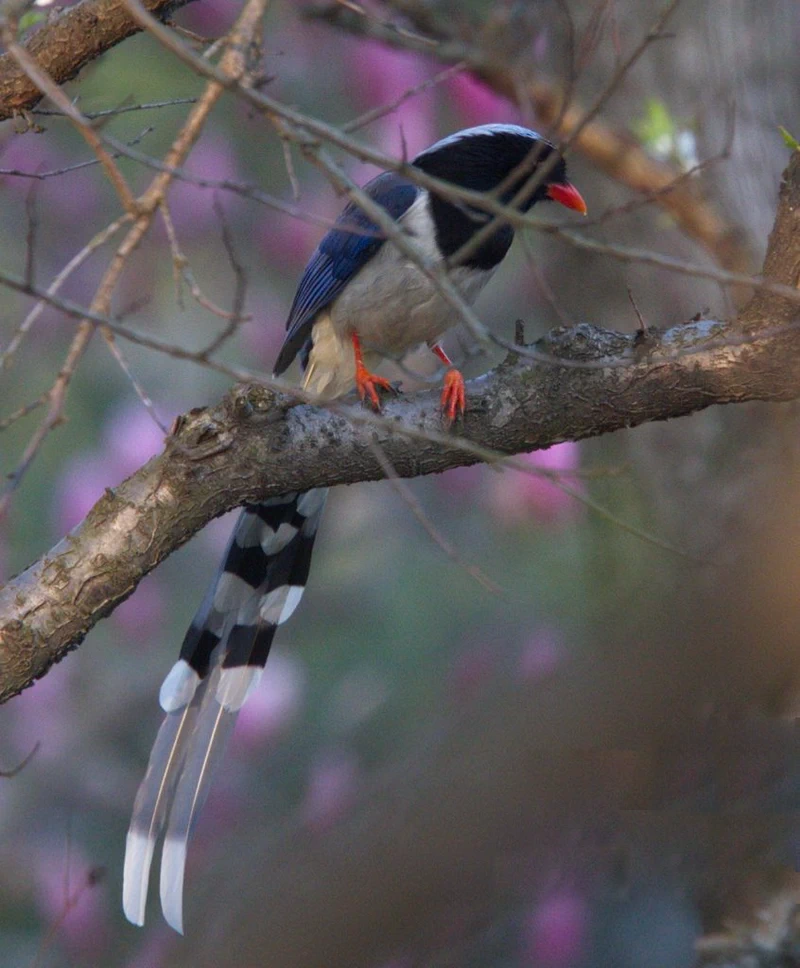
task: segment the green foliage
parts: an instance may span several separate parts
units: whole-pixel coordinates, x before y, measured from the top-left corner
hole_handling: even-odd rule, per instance
[[[668,105],[658,98],[648,98],[645,103],[643,115],[632,124],[633,129],[647,150],[657,158],[676,163],[685,169],[690,168],[697,164],[695,136],[688,126],[678,121],[670,112]]]
[[[47,12],[40,10],[31,10],[22,15],[19,21],[19,32],[20,36],[32,27],[46,20],[47,16]]]
[[[784,126],[779,126],[779,130],[786,146],[792,151],[800,150],[800,143]]]

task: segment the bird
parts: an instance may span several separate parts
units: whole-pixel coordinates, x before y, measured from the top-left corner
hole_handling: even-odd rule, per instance
[[[130,923],[144,924],[150,871],[157,841],[163,833],[159,892],[164,919],[182,934],[184,874],[189,837],[242,706],[259,681],[277,628],[296,611],[308,577],[315,536],[326,502],[327,488],[275,497],[243,508],[219,569],[185,635],[178,659],[164,680],[158,697],[165,716],[136,796],[126,842],[123,881],[123,910]],[[446,368],[441,401],[443,421],[449,425],[465,411],[464,379],[438,342],[444,333],[459,322],[459,314],[420,266],[389,239],[355,201],[350,201],[315,250],[301,277],[288,315],[286,335],[273,369],[280,376],[298,358],[306,390],[324,400],[336,399],[355,388],[365,404],[379,410],[390,381],[374,372],[382,358],[396,359],[421,344],[427,344]],[[462,188],[494,195],[496,200],[526,213],[537,203],[551,200],[585,215],[585,200],[567,178],[565,162],[554,145],[533,130],[514,124],[493,123],[456,131],[423,150],[411,162],[412,169]],[[363,191],[396,222],[426,259],[441,269],[468,305],[473,303],[505,257],[514,239],[514,227],[501,219],[458,259],[458,252],[490,221],[484,210],[445,193],[427,189],[400,171],[387,171],[370,180]]]

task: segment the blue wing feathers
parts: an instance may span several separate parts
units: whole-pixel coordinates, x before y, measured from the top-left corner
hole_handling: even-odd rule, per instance
[[[310,339],[314,318],[319,311],[332,302],[348,282],[377,252],[385,241],[378,227],[356,204],[350,202],[335,222],[348,227],[331,229],[323,238],[308,264],[299,283],[287,322],[287,335],[275,364],[274,372],[279,375],[286,370],[296,355]],[[396,220],[409,209],[417,197],[419,188],[394,173],[384,173],[371,181],[365,188],[366,193]],[[363,228],[364,234],[358,232]]]

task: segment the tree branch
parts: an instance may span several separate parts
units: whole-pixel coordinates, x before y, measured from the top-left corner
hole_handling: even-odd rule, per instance
[[[753,260],[738,231],[717,213],[712,203],[697,186],[672,165],[655,159],[647,153],[629,131],[595,117],[587,123],[585,108],[556,84],[537,76],[529,77],[508,57],[498,56],[493,47],[498,38],[477,32],[471,36],[461,20],[458,24],[437,15],[432,5],[415,2],[392,3],[388,6],[400,9],[417,33],[401,30],[391,21],[369,16],[337,2],[323,2],[307,9],[306,14],[356,36],[367,37],[399,49],[414,51],[450,64],[462,64],[494,91],[523,107],[532,106],[540,123],[563,139],[575,139],[575,146],[595,168],[634,191],[652,199],[667,212],[686,235],[701,244],[723,268],[746,273],[752,268]],[[485,43],[484,36],[493,37],[490,44]]]
[[[25,43],[24,47],[36,60],[39,67],[57,83],[62,84],[74,78],[84,66],[141,29],[128,12],[123,0],[83,0],[74,6],[54,16]],[[11,54],[0,55],[0,122],[35,107],[43,97],[42,92]],[[191,0],[144,0],[146,8],[155,16],[165,16]]]
[[[507,455],[692,413],[709,406],[752,400],[783,401],[800,397],[800,340],[796,305],[763,291],[755,296],[735,324],[700,319],[662,331],[625,335],[585,324],[553,331],[535,344],[536,351],[563,360],[563,365],[532,366],[525,357],[512,354],[502,365],[470,384],[463,440],[442,435],[436,392],[429,391],[388,403],[383,419],[338,405],[329,410],[300,404],[290,397],[256,385],[237,387],[216,407],[194,411],[180,420],[163,453],[98,502],[84,521],[42,558],[0,590],[0,702],[19,692],[79,643],[91,627],[131,593],[141,578],[209,521],[233,507],[289,491],[385,478],[385,469],[372,446],[376,441],[400,477],[413,477],[479,461],[487,450]],[[764,267],[771,278],[796,288],[800,282],[800,153],[796,151],[787,172]]]

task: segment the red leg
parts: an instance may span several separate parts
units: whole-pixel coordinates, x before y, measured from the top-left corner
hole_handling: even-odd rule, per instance
[[[452,366],[452,362],[439,344],[431,345],[432,352],[449,368],[445,375],[441,399],[441,405],[445,424],[449,427],[458,416],[463,415],[465,408],[465,386],[463,377],[460,371]]]
[[[364,365],[363,356],[360,341],[356,333],[352,333],[351,337],[354,351],[356,373],[355,375],[356,387],[362,401],[367,397],[378,412],[381,408],[380,400],[376,387],[389,390],[393,388],[387,379],[370,373]]]

